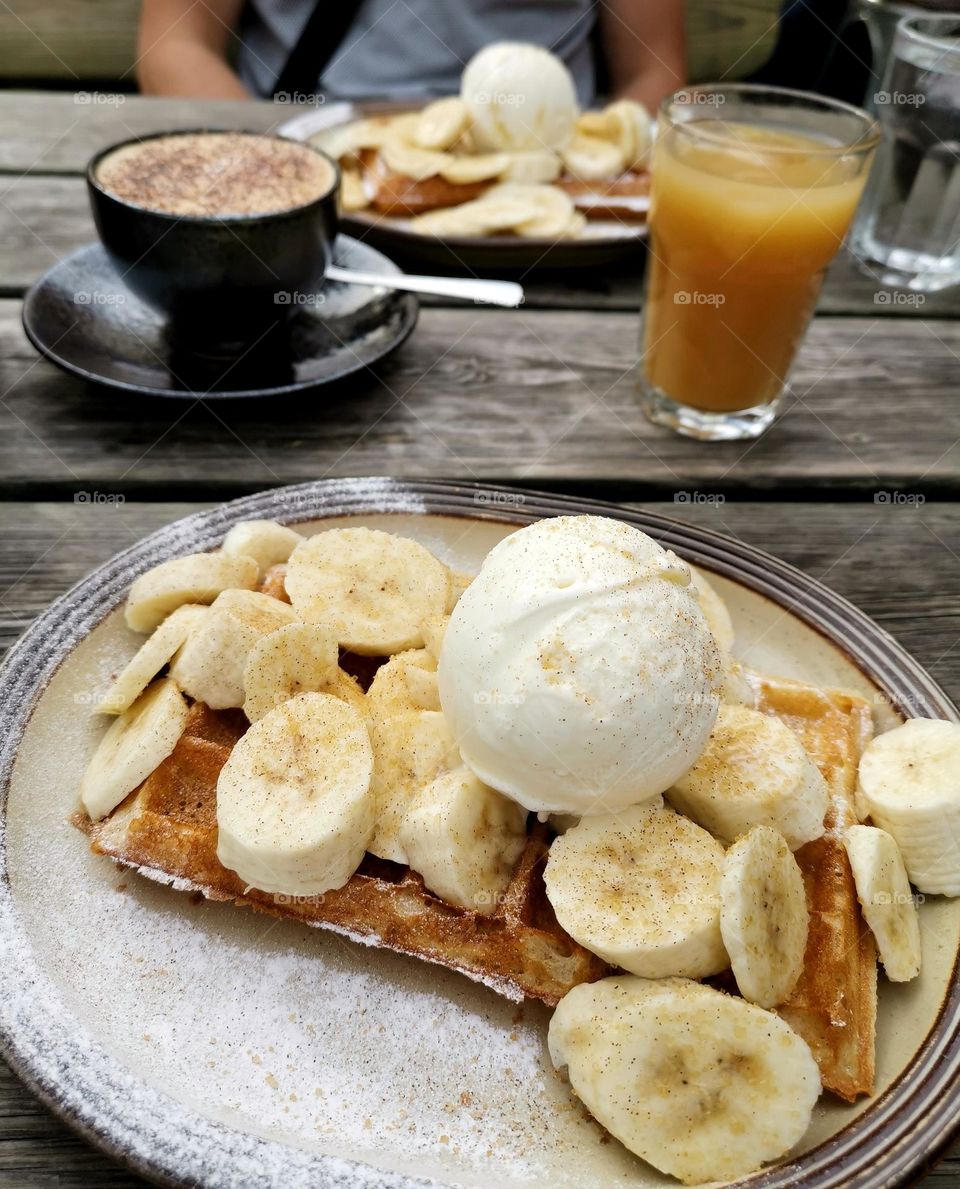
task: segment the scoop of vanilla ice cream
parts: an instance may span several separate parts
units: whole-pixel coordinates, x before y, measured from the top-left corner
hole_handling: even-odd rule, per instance
[[[472,120],[472,135],[477,148],[485,151],[549,149],[561,149],[570,140],[579,111],[573,79],[563,62],[546,49],[526,43],[502,42],[485,47],[474,56],[464,70],[461,83],[461,96],[469,108]]]
[[[716,717],[723,671],[719,651],[696,600],[689,567],[642,532],[615,519],[587,516],[546,519],[516,532],[495,546],[456,606],[443,642],[439,664],[440,699],[466,764],[485,782],[532,811],[584,814],[611,812],[653,798],[672,785],[701,755]]]

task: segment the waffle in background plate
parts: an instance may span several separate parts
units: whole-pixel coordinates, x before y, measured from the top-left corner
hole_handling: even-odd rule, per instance
[[[577,238],[589,219],[613,219],[629,223],[645,222],[650,179],[645,164],[650,142],[649,119],[639,105],[623,99],[601,112],[582,113],[567,149],[555,150],[543,146],[530,150],[481,151],[475,147],[464,102],[453,97],[428,105],[423,111],[371,116],[327,129],[313,136],[313,142],[337,160],[343,170],[342,203],[344,212],[414,219],[412,229],[428,234],[477,236],[506,234],[542,238]],[[502,187],[516,187],[509,211],[501,200]]]

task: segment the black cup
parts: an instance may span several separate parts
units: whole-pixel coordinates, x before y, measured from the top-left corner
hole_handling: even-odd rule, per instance
[[[133,291],[169,317],[171,336],[189,349],[225,354],[246,349],[273,328],[283,327],[297,304],[297,295],[317,292],[322,287],[337,228],[337,200],[341,174],[337,164],[319,150],[307,145],[331,166],[330,190],[304,205],[265,214],[213,216],[196,216],[165,213],[139,206],[104,189],[97,179],[98,166],[107,155],[127,144],[190,133],[220,133],[222,129],[188,129],[131,138],[99,151],[88,164],[86,178],[94,219],[102,243],[126,283]]]

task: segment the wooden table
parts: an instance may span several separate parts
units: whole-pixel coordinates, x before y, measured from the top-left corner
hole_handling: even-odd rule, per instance
[[[425,305],[417,332],[399,352],[373,371],[325,393],[265,405],[121,399],[61,373],[35,355],[20,327],[20,297],[31,281],[61,255],[93,237],[80,172],[94,149],[137,131],[206,124],[267,129],[288,116],[290,109],[258,104],[209,104],[0,92],[0,478],[5,528],[0,559],[0,645],[7,646],[49,601],[114,552],[164,523],[217,501],[272,485],[336,476],[378,474],[503,482],[636,502],[739,536],[812,573],[858,604],[911,650],[955,699],[960,698],[960,298],[956,290],[915,307],[876,301],[878,286],[842,259],[834,268],[793,377],[794,396],[780,424],[758,443],[709,445],[684,440],[644,421],[633,387],[640,281],[635,271],[595,270],[586,275],[527,277],[527,306],[516,312]],[[40,1106],[0,1062],[0,1186],[59,1187],[143,1184],[74,1137]],[[945,1161],[924,1184],[960,1187],[960,1158]],[[94,493],[119,498],[97,503]]]

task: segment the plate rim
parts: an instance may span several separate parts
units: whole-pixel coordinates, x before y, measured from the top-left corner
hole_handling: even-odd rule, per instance
[[[960,721],[960,714],[940,686],[891,635],[822,582],[746,543],[646,508],[494,484],[374,478],[324,480],[272,489],[215,506],[168,524],[107,560],[52,603],[12,646],[0,669],[5,694],[0,704],[0,951],[9,957],[0,967],[0,1051],[33,1092],[75,1131],[128,1167],[165,1185],[233,1186],[244,1168],[270,1169],[285,1186],[324,1184],[344,1189],[407,1189],[437,1182],[386,1172],[361,1162],[308,1151],[201,1116],[115,1063],[80,1023],[64,1024],[57,992],[37,967],[18,920],[6,862],[6,810],[9,784],[21,740],[41,694],[57,669],[94,627],[122,601],[132,579],[164,557],[217,545],[228,527],[240,519],[271,515],[291,524],[340,516],[397,513],[451,516],[519,525],[547,516],[588,513],[610,515],[641,528],[684,555],[778,603],[840,648],[900,710]],[[759,1189],[784,1189],[799,1184],[827,1189],[900,1185],[942,1152],[960,1130],[956,1104],[960,1075],[960,977],[956,961],[937,1018],[909,1064],[859,1116],[812,1150],[737,1182]],[[75,1068],[65,1056],[79,1035],[86,1058]],[[84,1089],[111,1093],[108,1106],[79,1094]],[[169,1144],[157,1139],[160,1132],[193,1142]],[[72,1101],[62,1089],[79,1076]],[[145,1117],[164,1123],[162,1128],[144,1128]]]
[[[164,399],[201,401],[267,398],[320,390],[373,366],[403,345],[417,327],[420,305],[415,294],[395,290],[393,296],[403,315],[403,322],[398,336],[382,351],[362,360],[356,358],[336,374],[320,379],[308,379],[267,387],[222,391],[194,392],[179,388],[165,389],[131,381],[108,378],[78,365],[56,350],[59,339],[52,345],[40,340],[31,322],[30,311],[40,292],[54,274],[91,249],[97,249],[108,255],[100,240],[94,239],[78,246],[56,261],[29,286],[21,303],[21,324],[28,340],[41,356],[65,372],[112,391]],[[374,253],[390,266],[383,275],[399,274],[401,270],[391,258],[378,247],[341,230],[339,236]]]

